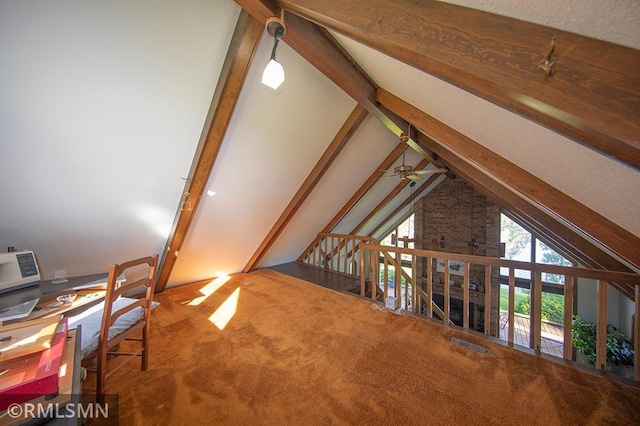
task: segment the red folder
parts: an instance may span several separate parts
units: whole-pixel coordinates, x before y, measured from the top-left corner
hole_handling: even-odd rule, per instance
[[[61,322],[51,342],[51,347],[42,351],[16,358],[0,363],[0,411],[4,411],[12,404],[26,402],[40,396],[56,394],[59,390],[58,376],[64,348],[68,332],[68,321],[65,317]]]

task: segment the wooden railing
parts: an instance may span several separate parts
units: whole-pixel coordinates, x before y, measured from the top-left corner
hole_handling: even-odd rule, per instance
[[[378,245],[380,244],[374,237],[325,233],[320,233],[312,245],[309,251],[299,258],[300,262],[308,265],[317,267],[337,273],[349,276],[360,278],[361,269],[357,265],[359,258],[358,253],[360,245],[364,243]],[[364,276],[365,280],[370,276]]]
[[[640,274],[558,266],[508,260],[504,259],[380,245],[362,242],[359,246],[359,262],[361,282],[361,296],[365,294],[368,285],[379,289],[379,278],[382,271],[383,283],[382,290],[385,300],[389,297],[388,282],[390,266],[394,267],[394,287],[397,306],[432,319],[434,310],[430,309],[423,313],[423,306],[437,306],[433,301],[433,289],[434,263],[439,259],[444,261],[443,282],[444,309],[436,313],[446,324],[450,324],[451,289],[450,282],[450,266],[452,261],[462,265],[463,273],[462,290],[463,298],[462,328],[469,329],[470,267],[484,269],[484,282],[472,284],[484,286],[484,334],[490,334],[492,320],[491,316],[492,292],[499,287],[499,281],[492,286],[492,272],[497,272],[493,277],[500,276],[500,268],[508,268],[509,306],[508,315],[509,325],[507,341],[514,344],[514,318],[515,270],[529,271],[531,275],[530,314],[530,347],[537,350],[541,349],[542,329],[542,273],[564,275],[564,319],[563,358],[572,360],[571,324],[572,326],[575,282],[579,278],[595,280],[597,288],[597,320],[596,367],[605,372],[607,365],[607,282],[625,283],[635,286],[635,304],[636,320],[634,324],[634,379],[640,381]],[[424,277],[418,277],[416,272],[419,261],[425,269]],[[376,299],[378,291],[371,291],[371,298]],[[401,255],[407,255],[409,259],[404,261]],[[403,277],[406,285],[400,285]],[[499,319],[493,318],[495,325]],[[410,275],[404,268],[411,270]]]

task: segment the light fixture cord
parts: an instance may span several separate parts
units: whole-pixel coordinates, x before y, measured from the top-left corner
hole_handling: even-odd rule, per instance
[[[274,44],[271,55],[271,60],[275,60],[277,46],[279,41],[278,30],[276,30],[276,35],[275,33],[274,40],[275,38]]]
[[[276,50],[278,47],[278,43],[280,40],[280,36],[281,38],[284,33],[284,31],[279,27],[274,31],[273,38],[274,40],[273,45],[273,49],[271,52],[271,59],[275,61],[276,59]]]

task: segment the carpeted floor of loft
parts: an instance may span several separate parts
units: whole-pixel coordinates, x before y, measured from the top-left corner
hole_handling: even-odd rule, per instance
[[[155,298],[161,304],[152,312],[150,368],[142,373],[135,359],[114,373],[107,381],[108,394],[117,394],[120,425],[173,424],[267,425],[438,424],[543,424],[547,425],[602,424],[640,424],[640,389],[491,342],[478,336],[413,317],[374,308],[371,302],[327,289],[274,271],[264,269],[204,285],[190,285],[169,289]],[[491,349],[487,355],[450,343],[452,336]]]

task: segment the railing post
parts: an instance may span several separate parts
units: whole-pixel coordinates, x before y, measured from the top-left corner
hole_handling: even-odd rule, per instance
[[[512,266],[509,269],[509,298],[508,319],[509,325],[508,340],[509,344],[514,342],[515,334],[515,270]]]
[[[412,288],[412,311],[419,314],[420,296],[419,298],[416,286],[417,282],[416,277],[416,256],[412,254],[411,259],[412,283],[411,282]]]
[[[606,346],[607,336],[607,282],[602,280],[598,280],[597,285],[597,312],[596,335],[596,367],[600,369],[602,372],[606,371],[606,360],[607,350]]]
[[[371,275],[370,279],[371,283],[371,298],[374,302],[377,298],[377,294],[379,279],[379,256],[376,250],[371,250],[370,267]]]
[[[468,329],[469,327],[469,281],[470,267],[470,263],[464,261],[463,265],[464,269],[463,272],[464,276],[463,281],[463,328]]]
[[[574,276],[565,275],[564,290],[564,327],[563,350],[563,356],[565,360],[573,360],[572,331],[573,305]]]
[[[383,270],[384,288],[384,295],[385,303],[388,296],[388,259],[386,255],[383,255],[383,264],[384,272]]]
[[[433,260],[431,257],[427,257],[426,260],[427,287],[427,297],[428,295],[427,306],[428,311],[427,314],[428,318],[433,318],[433,296],[432,298],[433,292]]]
[[[365,274],[365,262],[364,260],[365,258],[363,246],[364,245],[360,244],[359,256],[360,260],[359,265],[360,274],[361,286],[360,293],[361,297],[365,298],[365,285],[366,281]]]
[[[491,265],[485,265],[485,299],[484,322],[484,331],[485,335],[490,335],[491,327]]]
[[[530,343],[531,347],[537,351],[541,351],[541,302],[542,290],[541,271],[535,271],[534,273],[533,288],[531,292],[530,315],[531,327],[531,339]]]
[[[450,263],[449,259],[444,259],[444,285],[443,289],[444,297],[444,322],[447,326],[449,324],[450,316],[450,286],[449,282],[450,278],[450,273],[449,269],[450,267]]]
[[[634,357],[634,376],[635,380],[640,381],[640,284],[635,284],[635,310],[634,335],[634,348],[635,352]]]

